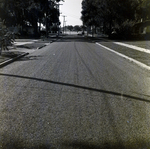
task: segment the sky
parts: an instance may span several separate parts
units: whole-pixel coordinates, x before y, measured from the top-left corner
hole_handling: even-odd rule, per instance
[[[81,9],[82,11],[81,6],[82,0],[64,0],[64,2],[59,3],[64,5],[60,5],[60,11],[62,14],[60,16],[61,26],[63,26],[63,15],[67,17],[65,17],[66,23],[66,25],[74,25],[72,26],[78,25],[82,25],[82,21],[80,20],[81,16]]]

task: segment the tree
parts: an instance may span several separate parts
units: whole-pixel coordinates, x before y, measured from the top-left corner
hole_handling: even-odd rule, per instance
[[[135,20],[136,20],[136,9],[138,8],[139,4],[139,0],[124,0],[126,1],[118,0],[83,0],[82,3],[82,16],[81,18],[84,24],[88,26],[92,26],[96,27],[100,25],[98,24],[103,24],[106,32],[107,29],[109,34],[110,33],[113,26],[118,26],[118,27],[123,24],[123,23],[128,21],[129,22]],[[148,1],[150,0],[146,0],[144,1]]]
[[[85,23],[83,24],[88,25],[93,26],[91,25],[97,26],[98,24],[99,15],[98,14],[98,7],[96,5],[96,1],[90,0],[83,0],[82,3],[82,10],[81,14],[82,12],[81,20]]]
[[[81,28],[79,25],[75,25],[74,28],[74,30],[78,32],[83,30]]]
[[[7,46],[12,44],[13,41],[14,43],[14,34],[12,32],[8,31],[6,27],[3,22],[0,21],[0,47],[1,45],[0,52],[0,56],[3,49],[4,50],[8,50]]]
[[[54,23],[59,23],[59,10],[57,9],[56,4],[58,2],[62,0],[28,0],[24,1],[20,0],[0,0],[0,17],[5,24],[6,26],[19,25],[23,26],[27,24],[31,24],[34,28],[34,34],[37,35],[38,33],[38,22],[42,23],[46,23],[45,24],[48,31],[49,26],[53,24]]]
[[[64,1],[62,0],[42,0],[44,1],[38,0],[34,0],[38,3],[40,3],[41,8],[44,15],[44,19],[43,17],[44,22],[43,23],[45,24],[46,28],[46,35],[48,38],[48,33],[50,29],[50,26],[54,25],[52,24],[57,25],[55,24],[59,25],[60,24],[59,17],[60,14],[58,9],[57,7],[57,3],[61,1]]]
[[[137,20],[138,18],[141,22],[141,20],[144,21],[149,20],[150,18],[150,1],[148,0],[140,0],[138,4],[137,8],[136,12],[137,10],[137,17],[138,15]]]
[[[68,25],[67,28],[69,31],[72,31],[74,27],[72,25]]]

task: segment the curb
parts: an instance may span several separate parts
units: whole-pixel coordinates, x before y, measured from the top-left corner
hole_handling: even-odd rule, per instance
[[[149,71],[150,71],[150,66],[148,66],[148,65],[133,58],[128,56],[123,53],[116,51],[108,47],[102,45],[97,42],[98,43],[94,43],[106,49],[111,52],[116,54],[117,55],[118,55],[123,58],[129,61],[130,62],[131,62],[139,66],[140,67],[141,67]]]
[[[42,46],[37,48],[37,50],[41,49],[47,46],[48,45],[44,45]]]
[[[44,48],[44,47],[49,46],[45,44],[45,45],[42,46],[37,48],[37,50]],[[60,39],[56,39],[49,42],[49,44],[50,44]]]
[[[45,44],[45,45],[38,47],[37,46],[37,50],[41,49],[47,46],[49,46]],[[53,43],[55,41],[50,41],[49,44]]]
[[[25,53],[21,54],[14,58],[12,58],[0,63],[0,68],[1,68],[19,59],[29,54],[30,53]],[[48,45],[44,45],[42,46],[37,48],[37,50],[41,49],[47,46]],[[50,44],[56,41],[57,41],[57,39],[49,42]]]
[[[1,68],[19,59],[29,54],[30,53],[24,53],[22,54],[21,54],[14,58],[12,58],[1,63],[0,64],[0,68]]]

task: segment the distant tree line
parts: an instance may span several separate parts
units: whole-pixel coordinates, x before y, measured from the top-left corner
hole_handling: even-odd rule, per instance
[[[72,26],[73,25],[70,25],[66,26],[66,29],[70,31],[77,31],[75,32],[83,31],[83,26],[82,25],[78,25]]]
[[[59,25],[60,24],[59,19],[59,11],[57,3],[64,0],[0,0],[0,18],[2,22],[7,26],[5,27],[16,26],[20,25],[23,29],[23,27],[30,24],[34,29],[34,35],[37,36],[39,32],[39,28],[38,24],[43,23],[46,27],[47,33],[49,29],[53,24],[54,23]]]
[[[134,25],[137,22],[143,21],[150,20],[150,0],[83,0],[82,3],[82,14],[81,21],[82,19],[84,25],[87,26],[92,26],[93,30],[95,29],[95,32],[97,27],[103,26],[103,31],[108,34],[110,34],[112,30],[113,27],[118,28],[119,31],[123,33],[129,33],[130,27]]]

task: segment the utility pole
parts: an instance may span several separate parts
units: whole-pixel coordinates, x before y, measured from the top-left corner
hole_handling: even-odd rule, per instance
[[[64,20],[63,18],[63,33],[64,35],[64,30],[65,24],[66,20],[65,22],[65,17],[68,17],[64,15],[63,16]]]
[[[66,23],[67,21],[65,19],[65,28],[64,26],[65,30],[64,30],[66,34]]]

